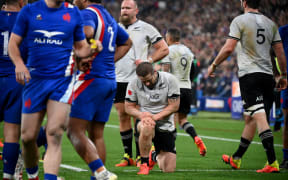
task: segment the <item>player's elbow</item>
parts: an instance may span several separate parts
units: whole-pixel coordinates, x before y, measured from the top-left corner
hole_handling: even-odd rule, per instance
[[[164,46],[162,50],[163,58],[169,54],[169,50],[168,46],[165,46],[165,48]]]

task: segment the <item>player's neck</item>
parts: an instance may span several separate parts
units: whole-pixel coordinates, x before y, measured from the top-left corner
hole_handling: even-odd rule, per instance
[[[246,13],[251,12],[255,13],[259,13],[259,10],[257,9],[253,9],[248,7],[246,8],[245,8],[244,12]]]
[[[136,17],[132,19],[130,24],[134,24],[138,19]]]
[[[59,8],[62,4],[62,2],[57,2],[54,0],[45,0],[46,5],[50,8]]]
[[[2,10],[6,11],[15,12],[19,12],[21,8],[19,7],[21,6],[16,5],[12,4],[14,5],[8,5],[6,4],[5,8]]]

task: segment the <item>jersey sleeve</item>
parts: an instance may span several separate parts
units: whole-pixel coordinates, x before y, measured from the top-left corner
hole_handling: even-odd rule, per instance
[[[169,79],[169,87],[168,94],[168,98],[175,98],[179,96],[180,96],[180,89],[178,83],[178,79],[177,81],[176,77],[171,74],[168,75],[170,75],[168,81]]]
[[[95,20],[93,19],[93,15],[92,15],[90,10],[85,9],[81,11],[83,19],[84,19],[84,26],[90,26],[94,29],[97,29],[98,22],[98,18],[95,18]]]
[[[146,29],[148,33],[148,36],[152,44],[155,44],[159,41],[163,39],[163,38],[157,29],[151,25],[147,26],[147,29]]]
[[[239,22],[240,19],[238,18],[234,18],[230,25],[230,31],[228,37],[233,39],[240,40],[241,38],[241,31],[240,27]]]
[[[22,37],[24,37],[26,33],[27,29],[29,13],[29,5],[26,6],[25,5],[21,11],[20,11],[18,15],[14,26],[12,32]]]
[[[123,44],[128,40],[129,36],[127,32],[120,26],[119,27],[119,23],[118,25],[117,23],[118,29],[116,40],[116,44],[118,45],[122,45]]]
[[[84,29],[83,22],[83,18],[81,14],[79,9],[76,7],[75,6],[76,10],[76,15],[78,18],[78,19],[74,32],[74,41],[80,41],[85,39]]]
[[[137,81],[135,80],[131,81],[130,81],[127,87],[126,93],[125,100],[129,102],[136,103],[138,101],[137,98],[136,85]]]
[[[274,34],[272,42],[272,46],[274,43],[281,42],[281,38],[279,33],[277,25],[274,23],[274,29],[273,27],[274,33],[273,31]]]

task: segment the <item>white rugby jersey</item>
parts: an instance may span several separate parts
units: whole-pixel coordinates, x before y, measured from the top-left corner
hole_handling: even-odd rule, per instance
[[[152,90],[146,87],[141,81],[138,77],[129,82],[127,89],[126,96],[126,100],[130,102],[134,102],[138,104],[141,112],[149,112],[153,114],[156,114],[162,111],[168,104],[168,98],[172,98],[176,96],[180,96],[180,90],[178,85],[177,80],[172,74],[164,72],[158,72],[158,80],[156,84]],[[174,114],[171,115],[162,120],[156,121],[156,128],[166,131],[172,131],[175,129],[174,120]]]
[[[273,44],[281,41],[277,26],[274,22],[265,16],[259,13],[248,12],[242,15],[236,17],[232,22],[230,26],[230,30],[229,37],[240,41],[236,49],[237,53],[237,58],[239,70],[239,78],[247,74],[258,72],[260,72],[273,75],[272,68],[270,53],[270,49]]]
[[[118,61],[117,61],[115,65],[116,69],[116,81],[119,82],[129,82],[136,77],[136,73],[135,71],[136,69],[135,60],[141,59],[142,60],[147,60],[148,55],[148,51],[151,46],[156,43],[163,38],[156,28],[149,24],[143,21],[139,20],[138,19],[135,23],[130,25],[126,28],[124,25],[120,24],[120,26],[124,28],[129,35],[129,36],[133,43],[132,47],[130,49],[127,54]]]
[[[178,80],[180,89],[181,88],[186,88],[191,89],[191,83],[190,76],[191,66],[193,62],[194,58],[194,54],[191,52],[189,48],[182,44],[174,44],[169,46],[169,53],[162,61],[162,63],[169,63],[170,65],[170,71]]]

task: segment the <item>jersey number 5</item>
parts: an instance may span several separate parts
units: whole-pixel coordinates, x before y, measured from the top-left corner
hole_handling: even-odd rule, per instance
[[[263,44],[265,41],[265,34],[264,36],[265,29],[257,29],[257,43],[259,44]]]

